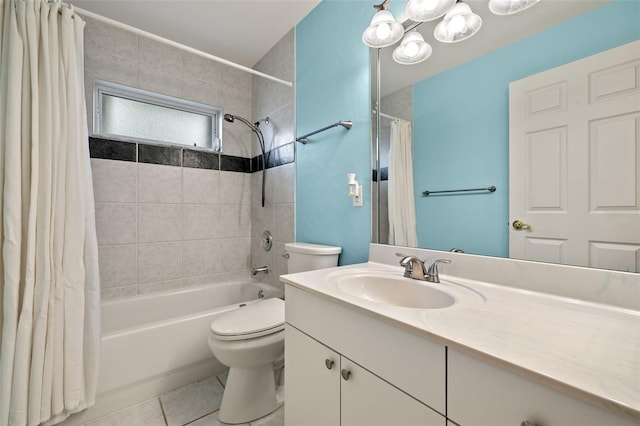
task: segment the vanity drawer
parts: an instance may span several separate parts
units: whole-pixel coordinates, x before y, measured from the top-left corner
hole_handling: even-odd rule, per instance
[[[623,415],[619,416],[607,410],[591,405],[502,369],[456,351],[449,348],[448,355],[448,418],[462,426],[516,426],[529,419],[532,425],[549,426],[639,426],[640,420]]]
[[[446,346],[433,343],[425,338],[409,332],[386,321],[301,290],[286,284],[286,322],[316,339],[332,349],[353,360],[376,375],[442,414],[445,414],[446,380]]]

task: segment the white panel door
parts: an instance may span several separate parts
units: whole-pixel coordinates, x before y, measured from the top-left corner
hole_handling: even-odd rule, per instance
[[[340,355],[286,323],[285,339],[285,424],[293,426],[338,426],[340,422]]]
[[[510,87],[510,257],[514,258],[634,272],[640,272],[640,40],[515,82]],[[517,219],[526,225],[519,230],[511,224]]]

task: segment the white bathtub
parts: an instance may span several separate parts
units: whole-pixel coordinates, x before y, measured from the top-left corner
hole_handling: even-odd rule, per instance
[[[209,326],[213,319],[226,312],[258,301],[258,293],[262,289],[265,298],[282,297],[283,292],[257,281],[225,283],[102,302],[102,341],[99,380],[95,406],[67,420],[64,425],[79,424],[150,398],[189,383],[223,372],[226,368],[213,357],[207,342]]]

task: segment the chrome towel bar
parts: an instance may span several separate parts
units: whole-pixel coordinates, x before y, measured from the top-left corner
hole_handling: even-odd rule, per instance
[[[342,126],[348,130],[352,128],[352,121],[341,120],[333,124],[327,126],[315,131],[296,138],[296,141],[305,144],[308,142],[308,137],[324,131],[337,126]]]
[[[443,193],[467,192],[474,191],[484,191],[495,192],[497,187],[493,186],[489,186],[491,187],[484,188],[464,189],[452,190],[430,191],[426,190],[422,192],[423,197],[424,196],[429,196],[430,194]]]

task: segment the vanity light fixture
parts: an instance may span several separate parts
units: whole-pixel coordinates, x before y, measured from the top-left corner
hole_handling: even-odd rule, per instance
[[[497,15],[509,15],[517,13],[525,10],[539,2],[541,0],[489,0],[489,8],[491,12]]]
[[[444,16],[443,20],[436,25],[433,36],[439,41],[445,43],[453,43],[465,40],[476,34],[482,25],[482,18],[473,12],[469,5],[460,0],[408,0],[404,13],[413,24],[407,25],[406,34],[401,44],[393,51],[393,57],[396,62],[404,65],[421,63],[431,55],[432,49],[430,45],[426,43],[420,34],[412,31],[425,22],[431,21]],[[391,0],[384,0],[382,3],[374,6],[378,11],[374,16],[369,27],[363,33],[362,40],[365,45],[374,48],[381,48],[393,45],[401,39],[405,30],[403,26],[395,21],[391,12],[386,9]],[[508,15],[524,11],[542,0],[489,0],[489,10],[496,15]]]
[[[359,184],[355,178],[356,174],[354,173],[348,173],[347,175],[349,191],[348,194],[349,196],[353,197],[353,206],[363,207],[362,192],[362,188]]]
[[[401,39],[404,33],[404,29],[402,25],[396,21],[393,15],[386,7],[391,0],[386,0],[382,3],[373,7],[379,10],[373,17],[370,24],[363,33],[362,38],[363,43],[368,46],[374,48],[381,48],[393,45]]]
[[[476,34],[482,25],[482,20],[479,15],[473,13],[469,5],[459,0],[445,15],[442,21],[435,27],[434,36],[438,41],[445,43],[452,43],[465,40]]]
[[[420,22],[425,22],[437,19],[443,16],[456,2],[456,0],[409,0],[405,8],[405,13],[411,21]]]
[[[410,65],[419,63],[427,59],[432,54],[432,47],[425,41],[420,33],[416,31],[412,31],[407,33],[399,46],[393,51],[393,58],[397,63],[405,65]]]

